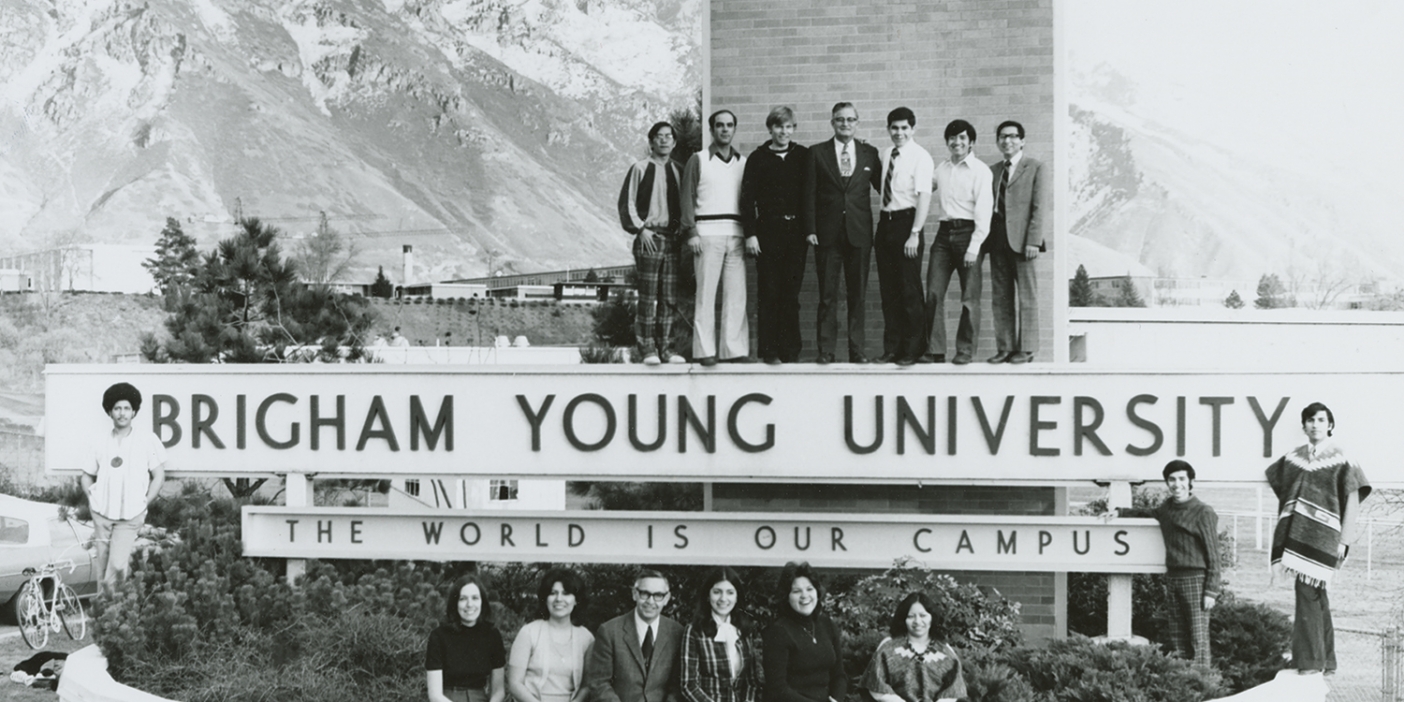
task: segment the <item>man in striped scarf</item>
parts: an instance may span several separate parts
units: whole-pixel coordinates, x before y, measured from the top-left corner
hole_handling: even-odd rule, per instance
[[[1308,443],[1284,455],[1266,470],[1267,478],[1279,500],[1279,516],[1272,541],[1271,560],[1274,574],[1290,573],[1295,581],[1296,604],[1292,646],[1292,664],[1301,674],[1332,673],[1337,668],[1327,587],[1336,571],[1343,565],[1355,532],[1360,502],[1367,498],[1371,489],[1361,468],[1347,458],[1331,438],[1334,428],[1334,414],[1323,403],[1313,402],[1301,411],[1301,421]]]

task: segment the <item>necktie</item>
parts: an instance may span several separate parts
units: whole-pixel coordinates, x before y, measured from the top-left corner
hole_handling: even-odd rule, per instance
[[[654,650],[654,636],[652,627],[650,625],[647,630],[641,647],[646,666],[651,665],[651,657]]]
[[[996,212],[1002,216],[1004,215],[1004,207],[1005,195],[1009,181],[1012,168],[1012,164],[1006,160],[1002,173],[1002,177],[996,205]]]
[[[882,208],[885,209],[890,205],[892,198],[892,183],[893,173],[895,169],[895,162],[899,154],[899,149],[894,148],[889,159],[887,171],[884,181],[882,200]]]
[[[850,177],[853,172],[853,165],[851,156],[848,149],[849,148],[846,144],[842,150],[840,163],[841,175],[846,178]]]

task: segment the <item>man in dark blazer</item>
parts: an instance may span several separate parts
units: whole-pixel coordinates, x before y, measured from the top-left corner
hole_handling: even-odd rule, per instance
[[[859,116],[851,103],[839,102],[830,110],[834,138],[810,147],[811,158],[806,176],[804,217],[810,244],[815,247],[815,262],[820,294],[817,318],[817,363],[833,363],[837,332],[837,296],[841,270],[846,290],[848,355],[850,363],[868,363],[864,348],[864,301],[873,242],[873,222],[870,190],[881,191],[881,165],[877,148],[854,137]]]
[[[992,302],[997,352],[988,362],[1021,364],[1031,361],[1038,351],[1039,331],[1037,288],[1034,261],[1045,248],[1043,229],[1049,174],[1042,173],[1042,162],[1023,154],[1025,131],[1019,122],[1007,119],[997,130],[997,144],[1004,158],[991,167],[995,204],[990,233],[981,252],[990,256]]]
[[[679,670],[677,665],[683,632],[682,625],[660,614],[670,597],[669,584],[665,576],[654,570],[643,570],[636,576],[632,593],[636,606],[629,612],[601,624],[595,634],[595,640],[585,666],[583,681],[593,702],[680,702]]]

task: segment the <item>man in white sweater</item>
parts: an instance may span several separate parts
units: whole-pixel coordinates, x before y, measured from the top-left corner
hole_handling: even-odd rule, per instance
[[[718,359],[741,363],[749,358],[749,327],[746,312],[746,290],[743,225],[740,204],[740,191],[746,158],[731,145],[736,129],[736,116],[728,110],[718,110],[707,120],[714,141],[707,149],[690,157],[683,171],[681,187],[682,228],[694,257],[696,285],[693,339],[693,359],[705,366],[714,366]],[[719,340],[715,310],[719,285],[722,293],[722,304]]]

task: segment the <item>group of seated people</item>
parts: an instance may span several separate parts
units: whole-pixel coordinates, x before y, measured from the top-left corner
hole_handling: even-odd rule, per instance
[[[429,702],[502,702],[507,693],[521,702],[845,702],[848,682],[844,671],[842,631],[823,612],[824,587],[808,563],[791,563],[783,567],[774,596],[775,621],[763,627],[742,611],[748,594],[737,571],[725,566],[709,571],[694,599],[692,622],[683,625],[661,614],[673,595],[667,577],[654,570],[639,571],[631,587],[635,608],[601,624],[593,634],[577,622],[590,597],[579,574],[563,567],[546,572],[538,588],[539,618],[522,627],[508,653],[493,622],[485,582],[473,573],[459,578],[448,592],[446,620],[430,634],[425,661]],[[931,632],[934,603],[924,592],[912,592],[898,604],[889,624],[890,636],[878,646],[859,684],[878,702],[935,702],[959,699],[967,693],[955,651]]]

